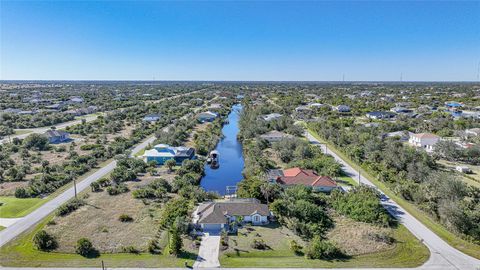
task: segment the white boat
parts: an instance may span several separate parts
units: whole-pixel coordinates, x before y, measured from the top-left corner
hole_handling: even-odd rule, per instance
[[[207,163],[210,164],[212,168],[218,168],[219,166],[219,152],[215,150],[214,150],[212,151],[211,151],[208,158],[207,159]],[[209,161],[210,159],[210,162]]]

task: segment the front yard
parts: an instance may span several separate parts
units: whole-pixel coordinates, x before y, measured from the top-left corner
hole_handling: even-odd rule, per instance
[[[45,202],[45,199],[35,198],[26,198],[22,199],[11,196],[0,196],[0,218],[15,218],[22,217],[28,214],[37,208]]]
[[[220,254],[220,262],[223,267],[310,267],[315,268],[320,267],[331,268],[354,267],[416,267],[422,265],[429,257],[429,250],[403,226],[391,229],[391,235],[396,241],[390,245],[380,243],[372,246],[372,240],[367,240],[363,238],[364,233],[370,231],[372,225],[351,221],[343,222],[327,235],[330,240],[335,242],[347,254],[363,253],[359,255],[349,255],[340,260],[313,260],[307,259],[301,254],[296,254],[290,250],[290,241],[294,240],[305,249],[306,243],[287,229],[276,225],[247,227],[240,230],[237,235],[229,236],[229,248]],[[267,246],[267,250],[259,250],[251,248],[251,244],[256,237],[263,239]],[[361,223],[363,227],[356,230]]]

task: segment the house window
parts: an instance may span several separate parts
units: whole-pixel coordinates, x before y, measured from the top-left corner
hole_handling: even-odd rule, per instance
[[[259,222],[260,221],[260,217],[258,216],[254,216],[253,218],[254,222]]]

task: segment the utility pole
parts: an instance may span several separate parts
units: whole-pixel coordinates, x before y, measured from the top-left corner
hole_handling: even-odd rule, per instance
[[[358,181],[360,187],[361,184],[361,177],[360,168],[359,166],[358,173]]]
[[[77,180],[73,179],[74,187],[75,199],[77,199],[77,194],[76,181]]]
[[[102,270],[105,270],[104,261],[102,260],[101,262],[102,266]]]
[[[70,173],[70,175],[73,181],[74,189],[75,199],[77,199],[77,193],[76,182],[75,175],[72,170]]]

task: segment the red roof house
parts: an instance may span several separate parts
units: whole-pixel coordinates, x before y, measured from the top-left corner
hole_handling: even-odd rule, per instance
[[[303,169],[296,167],[297,168],[292,168],[281,171],[277,177],[276,182],[282,185],[301,185],[310,186],[316,191],[320,191],[329,192],[337,187],[337,182],[328,176],[320,176],[312,170]]]

